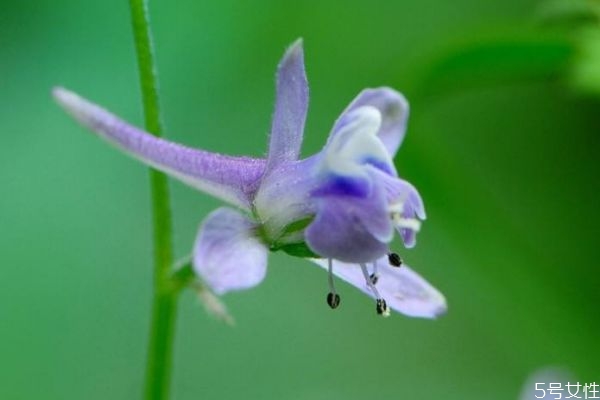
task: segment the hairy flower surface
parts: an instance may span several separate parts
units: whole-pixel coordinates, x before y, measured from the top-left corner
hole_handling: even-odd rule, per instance
[[[401,94],[390,88],[365,89],[348,107],[337,120],[322,151],[305,159],[299,157],[308,105],[308,86],[304,66],[302,42],[297,40],[287,51],[278,67],[275,109],[266,159],[228,156],[191,148],[155,137],[127,123],[100,107],[63,88],[54,88],[54,97],[75,119],[127,153],[147,164],[191,186],[221,199],[237,208],[220,208],[208,215],[201,225],[193,250],[193,270],[218,294],[253,287],[262,281],[266,273],[268,251],[280,250],[292,255],[307,258],[328,271],[330,292],[326,300],[333,309],[339,305],[339,296],[334,289],[332,273],[376,299],[377,313],[389,315],[389,308],[410,316],[432,318],[447,310],[443,295],[407,266],[388,248],[397,230],[406,247],[412,247],[426,213],[420,195],[412,185],[399,177],[392,160],[404,137],[409,106]]]

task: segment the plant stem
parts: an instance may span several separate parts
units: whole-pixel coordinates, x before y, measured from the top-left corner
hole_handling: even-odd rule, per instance
[[[152,169],[150,175],[153,220],[154,262],[154,278],[152,311],[145,386],[145,399],[160,400],[169,399],[173,343],[175,328],[177,305],[177,294],[171,283],[171,267],[173,259],[171,217],[168,182],[165,175]],[[146,130],[157,136],[162,136],[162,127],[158,97],[158,87],[152,40],[149,22],[147,0],[129,0],[142,95]]]

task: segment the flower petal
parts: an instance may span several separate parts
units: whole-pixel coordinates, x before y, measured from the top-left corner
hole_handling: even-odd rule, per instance
[[[376,168],[371,168],[370,173],[374,176],[376,180],[382,184],[385,190],[387,201],[395,211],[399,213],[401,218],[412,222],[398,225],[397,228],[401,236],[406,247],[411,248],[416,245],[416,234],[419,230],[420,226],[419,220],[426,220],[426,215],[422,199],[416,188],[408,182],[402,179],[387,174]]]
[[[356,109],[346,115],[343,126],[329,140],[324,150],[323,164],[321,168],[323,173],[331,173],[341,175],[365,175],[364,165],[370,165],[392,175],[396,174],[392,159],[381,141],[375,136],[381,125],[381,114],[375,107],[365,106]]]
[[[382,88],[368,89],[363,90],[347,108],[337,120],[332,131],[331,137],[335,135],[343,126],[349,113],[360,107],[367,106],[371,106],[377,108],[381,114],[382,118],[382,122],[379,130],[377,134],[385,146],[391,156],[393,157],[401,144],[405,135],[406,128],[409,111],[409,106],[405,97],[400,93],[388,87],[380,87]]]
[[[447,309],[446,301],[443,295],[423,278],[404,264],[399,268],[389,266],[387,256],[377,259],[378,267],[378,279],[376,287],[380,294],[386,301],[388,307],[398,312],[412,317],[435,318],[445,313]],[[359,265],[346,263],[333,260],[333,271],[336,276],[356,287],[374,299],[375,297],[366,284]],[[318,265],[327,270],[327,259],[309,259]]]
[[[425,219],[425,214],[421,198],[416,191],[411,192],[403,207],[402,218],[409,220]],[[419,231],[420,223],[415,224],[410,224],[403,226],[399,226],[397,230],[400,234],[406,248],[413,248],[416,244],[416,235]]]
[[[308,246],[317,254],[323,257],[357,263],[363,263],[377,258],[386,252],[388,242],[392,239],[393,229],[385,201],[385,195],[382,188],[378,185],[371,185],[368,195],[364,197],[351,195],[328,194],[321,192],[316,195],[317,209],[315,220],[307,227],[305,234]],[[363,192],[363,189],[352,189],[352,192]],[[344,182],[344,188],[348,182]]]
[[[287,50],[279,66],[277,76],[276,102],[270,139],[267,170],[270,170],[282,162],[289,161],[295,161],[299,156],[308,106],[308,84],[305,72],[302,42],[300,38]]]
[[[370,171],[378,181],[382,182],[385,189],[387,201],[391,204],[395,204],[400,203],[408,205],[415,213],[419,219],[424,220],[426,219],[426,214],[423,201],[417,189],[409,182],[400,178],[387,174],[376,168],[371,168]]]
[[[210,214],[202,223],[195,243],[193,255],[193,266],[195,271],[216,294],[223,294],[229,291],[246,289],[257,285],[263,280],[266,274],[267,258],[267,249],[255,236],[255,224],[237,211],[227,208],[219,208]]]
[[[189,185],[244,209],[250,209],[251,199],[265,168],[265,160],[242,157],[232,157],[190,148],[158,138],[130,125],[104,109],[63,88],[54,88],[53,94],[58,103],[79,122],[116,146],[147,164],[176,178]]]

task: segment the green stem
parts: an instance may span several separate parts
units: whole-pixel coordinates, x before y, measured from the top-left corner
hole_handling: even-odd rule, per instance
[[[173,260],[171,218],[168,183],[166,175],[151,169],[150,176],[154,235],[154,278],[152,312],[145,387],[145,399],[159,400],[168,399],[171,374],[173,343],[175,328],[177,305],[177,294],[172,285],[170,275]],[[130,6],[141,88],[146,130],[157,136],[162,136],[162,127],[159,107],[157,78],[149,20],[147,0],[130,0]]]

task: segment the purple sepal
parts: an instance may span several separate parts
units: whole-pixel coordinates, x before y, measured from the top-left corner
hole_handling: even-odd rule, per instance
[[[266,273],[268,249],[257,238],[255,224],[239,212],[228,208],[219,208],[208,215],[200,227],[193,251],[193,267],[196,272],[215,293],[222,294],[231,291],[247,289],[259,284],[264,278]]]
[[[276,100],[270,139],[267,167],[268,172],[282,163],[297,160],[300,151],[308,106],[309,89],[305,71],[302,39],[299,39],[289,47],[278,67],[277,77]]]
[[[246,157],[233,157],[191,148],[153,136],[125,122],[113,114],[70,91],[62,88],[55,88],[52,93],[60,105],[83,125],[94,131],[101,137],[143,162],[176,178],[189,185],[244,209],[249,209],[252,198],[265,169],[265,160]]]

